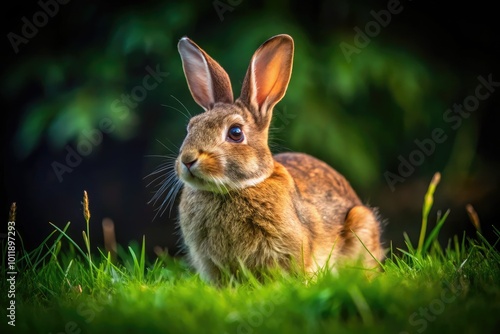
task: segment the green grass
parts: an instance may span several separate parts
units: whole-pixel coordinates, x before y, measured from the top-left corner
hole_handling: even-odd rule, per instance
[[[69,225],[63,228],[57,227],[39,248],[29,253],[18,252],[18,272],[16,286],[16,328],[7,325],[5,303],[2,304],[1,332],[52,333],[339,333],[493,333],[495,326],[500,324],[500,253],[478,233],[475,238],[455,237],[444,248],[435,241],[447,215],[439,217],[429,235],[425,235],[434,191],[439,178],[430,186],[424,202],[422,236],[416,248],[407,240],[405,249],[396,250],[389,246],[388,257],[379,270],[365,270],[354,264],[346,264],[333,273],[321,271],[313,278],[299,274],[289,275],[277,272],[261,281],[244,272],[242,278],[218,287],[204,282],[181,260],[162,255],[149,264],[145,256],[145,241],[125,249],[119,249],[117,260],[101,251],[90,254],[89,226],[84,234],[84,250],[66,233]],[[5,264],[2,268],[2,292],[7,291]],[[495,230],[500,241],[500,233]],[[6,301],[6,293],[1,297]]]

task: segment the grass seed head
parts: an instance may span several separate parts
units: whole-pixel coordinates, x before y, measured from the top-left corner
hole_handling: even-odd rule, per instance
[[[86,191],[84,191],[83,202],[83,214],[85,219],[87,223],[89,222],[90,218],[89,204],[88,195]]]
[[[481,232],[481,227],[479,217],[476,211],[472,205],[471,204],[467,204],[466,206],[466,210],[468,214],[469,218],[474,226],[476,230],[476,231]]]
[[[16,220],[16,210],[17,212],[16,202],[13,202],[11,205],[9,216],[9,221],[11,222],[15,222]]]

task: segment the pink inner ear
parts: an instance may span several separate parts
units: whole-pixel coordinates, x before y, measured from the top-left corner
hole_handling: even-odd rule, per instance
[[[213,98],[213,94],[211,90],[211,84],[210,76],[204,73],[205,70],[208,74],[207,68],[202,67],[199,69],[195,69],[189,77],[190,78],[189,85],[191,89],[193,95],[196,101],[204,107],[209,108],[214,103]]]
[[[192,41],[186,37],[179,40],[178,49],[181,56],[184,71],[190,90],[195,101],[206,110],[211,109],[216,102],[233,103],[233,97],[231,85],[228,75],[222,67]]]
[[[255,101],[260,108],[264,107],[266,109],[277,103],[284,95],[289,81],[291,70],[291,59],[293,51],[293,44],[290,49],[287,44],[273,41],[262,48],[254,57],[253,69],[254,79],[254,87],[256,90]]]
[[[259,59],[256,65],[255,72],[256,79],[257,85],[257,96],[256,96],[258,105],[262,106],[268,96],[272,101],[280,88],[279,82],[278,84],[281,71],[281,65],[283,60],[279,57],[275,55],[270,55],[266,58],[272,58],[270,59]]]
[[[183,61],[183,66],[190,90],[196,102],[206,109],[209,109],[214,102],[214,98],[212,88],[212,81],[207,62],[202,53],[192,44],[186,41],[180,50]]]

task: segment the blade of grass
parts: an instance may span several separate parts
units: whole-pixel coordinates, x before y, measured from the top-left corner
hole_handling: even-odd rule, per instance
[[[356,307],[362,319],[363,323],[369,326],[373,324],[374,320],[373,319],[373,315],[371,310],[369,304],[363,295],[358,286],[356,285],[349,288],[348,292],[352,299],[352,300]]]
[[[38,248],[34,250],[34,252],[38,252],[38,254],[35,260],[35,265],[34,263],[33,268],[36,269],[39,265],[47,256],[51,254],[50,251],[63,237],[63,234],[60,233],[55,240],[52,246],[49,247],[47,246],[46,245],[51,236],[57,232],[57,230],[53,230],[49,235],[42,243]],[[42,251],[44,247],[48,247],[49,252],[47,252],[40,258]],[[64,233],[66,232],[70,225],[70,222],[68,222],[63,229]]]
[[[66,232],[62,230],[58,227],[52,223],[49,223],[60,233],[72,244],[73,244],[76,249],[82,254],[84,258],[87,258],[87,255]],[[97,268],[94,263],[90,262],[89,262],[91,266],[95,269],[97,269]]]
[[[417,254],[421,254],[423,249],[425,238],[428,221],[428,216],[432,207],[433,203],[433,197],[435,190],[437,186],[440,181],[441,175],[439,172],[436,172],[433,177],[430,183],[426,194],[425,194],[423,207],[422,210],[422,219],[420,235],[418,244],[417,249]]]
[[[120,275],[125,276],[126,276],[125,272],[124,272],[116,265],[115,265],[111,252],[108,252],[107,255],[100,249],[98,249],[98,250],[102,257],[103,258],[105,259],[106,265],[105,271],[108,272],[110,272],[110,270],[114,270],[120,273]]]
[[[477,235],[481,242],[482,240],[482,245],[487,251],[485,255],[486,259],[487,258],[491,255],[493,255],[494,256],[496,261],[500,262],[500,253],[495,250],[494,246],[491,245],[483,235],[479,232],[476,233]]]
[[[144,245],[145,243],[143,238],[143,244],[138,258],[134,250],[130,245],[128,248],[130,253],[133,261],[133,267],[132,271],[138,280],[142,282],[144,278],[145,260],[145,247]]]
[[[383,265],[369,250],[363,242],[356,233],[352,230],[351,231],[359,241],[367,252],[369,253],[371,257],[375,260],[382,270],[384,270],[384,266]]]
[[[419,267],[423,266],[422,265],[421,257],[417,255],[411,253],[399,248],[397,248],[400,252],[409,257],[409,259],[413,260],[415,264]]]
[[[142,245],[141,250],[140,264],[140,268],[142,275],[145,275],[146,266],[145,253],[146,253],[145,248],[145,235],[143,235]]]
[[[427,251],[434,240],[437,240],[437,238],[442,227],[448,216],[451,210],[447,210],[445,214],[439,219],[436,225],[426,239],[422,250],[423,254],[427,253]]]
[[[404,240],[409,252],[415,255],[416,251],[412,244],[408,234],[405,232],[403,232],[403,236]]]

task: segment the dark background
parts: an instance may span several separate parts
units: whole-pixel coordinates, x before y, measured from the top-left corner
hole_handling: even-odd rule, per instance
[[[432,175],[439,170],[443,175],[430,218],[431,229],[435,223],[436,211],[452,210],[441,235],[442,243],[455,234],[475,233],[464,207],[469,203],[477,210],[485,236],[494,241],[492,225],[498,226],[497,212],[499,191],[498,127],[500,90],[493,93],[454,131],[443,119],[444,111],[474,93],[480,75],[500,82],[498,12],[491,3],[480,1],[442,5],[421,1],[401,1],[402,10],[348,62],[339,47],[342,42],[354,45],[355,27],[364,30],[366,24],[374,19],[370,12],[386,9],[388,1],[234,1],[220,19],[212,1],[147,1],[132,3],[73,0],[59,7],[56,14],[15,54],[7,36],[11,32],[21,35],[23,15],[33,23],[33,15],[42,9],[37,2],[10,2],[3,12],[3,65],[2,78],[4,167],[0,207],[7,222],[10,203],[18,202],[17,227],[28,249],[34,248],[53,230],[49,222],[61,227],[71,220],[70,236],[81,241],[81,232],[85,227],[81,205],[83,190],[88,190],[90,199],[92,244],[102,248],[101,220],[108,216],[115,221],[118,243],[124,246],[145,236],[148,250],[158,245],[176,254],[179,240],[175,227],[176,210],[154,219],[156,206],[147,204],[155,190],[144,178],[165,160],[147,156],[170,154],[164,145],[175,152],[182,141],[187,120],[176,109],[185,110],[181,103],[193,114],[202,112],[189,95],[176,47],[179,38],[187,34],[220,63],[230,75],[236,97],[252,53],[266,39],[278,33],[287,33],[294,37],[296,50],[292,80],[286,97],[275,108],[273,151],[304,151],[323,159],[346,176],[364,201],[378,207],[387,224],[384,235],[385,242],[402,247],[404,230],[415,242],[419,232],[423,197]],[[384,171],[397,172],[400,155],[406,158],[417,148],[413,140],[428,138],[434,128],[442,128],[448,138],[402,183],[397,183],[393,192],[386,182]],[[52,168],[53,161],[64,163],[66,145],[76,148],[83,138],[81,133],[96,128],[103,117],[110,117],[115,127],[71,173],[65,173],[60,183]],[[142,83],[146,66],[157,67],[170,75],[122,120],[111,109],[112,102]]]

